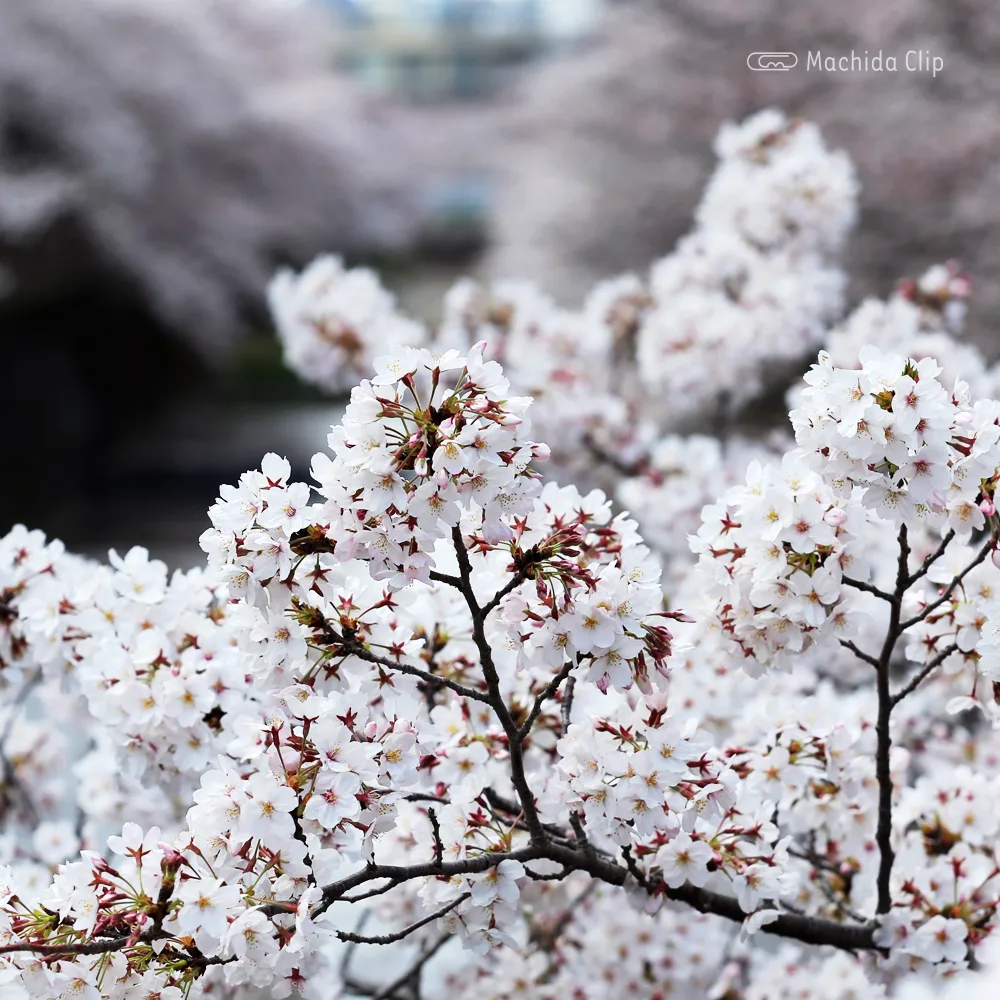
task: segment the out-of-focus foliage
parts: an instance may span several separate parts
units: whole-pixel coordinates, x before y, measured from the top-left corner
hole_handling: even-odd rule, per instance
[[[497,245],[489,266],[494,275],[535,274],[564,297],[575,297],[607,273],[637,267],[666,250],[683,233],[709,165],[714,124],[775,103],[820,125],[828,141],[849,151],[862,184],[862,226],[848,252],[854,297],[883,288],[900,272],[916,271],[937,259],[958,254],[975,274],[990,274],[1000,265],[1000,247],[991,237],[1000,203],[1000,122],[994,114],[1000,92],[1000,23],[982,0],[821,3],[816,0],[619,0],[611,3],[602,33],[586,52],[549,63],[525,80],[520,145],[504,158],[509,180],[495,211]],[[807,52],[849,56],[896,54],[897,72],[825,72],[807,69]],[[788,73],[755,73],[747,70],[746,56],[753,51],[795,51],[800,64]],[[903,61],[909,49],[944,58],[943,72],[908,71]],[[987,317],[997,310],[999,292],[979,296],[976,313]]]
[[[331,69],[332,25],[323,10],[235,0],[0,0],[0,309],[21,310],[95,284],[122,286],[165,326],[188,338],[203,355],[219,354],[235,337],[243,307],[258,305],[277,258],[305,258],[326,245],[347,251],[398,246],[412,238],[416,219],[400,134],[390,113]]]

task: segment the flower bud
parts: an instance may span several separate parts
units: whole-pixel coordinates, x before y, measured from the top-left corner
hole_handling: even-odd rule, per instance
[[[823,520],[829,525],[835,527],[840,527],[846,523],[848,516],[846,512],[841,507],[831,507],[824,515]]]

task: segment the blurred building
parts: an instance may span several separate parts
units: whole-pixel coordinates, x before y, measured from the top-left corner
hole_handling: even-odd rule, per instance
[[[370,86],[421,101],[487,98],[496,95],[516,68],[550,50],[572,46],[593,31],[604,0],[314,0],[332,6],[342,25],[338,47],[338,61]]]

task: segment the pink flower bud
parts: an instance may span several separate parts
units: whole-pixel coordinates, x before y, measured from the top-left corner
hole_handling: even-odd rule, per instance
[[[997,512],[992,498],[988,497],[984,497],[979,504],[980,510],[988,517],[992,516]]]
[[[952,296],[963,298],[967,298],[971,295],[972,287],[972,279],[967,275],[961,274],[955,276],[949,283],[948,290]]]
[[[538,461],[548,461],[551,456],[551,450],[547,444],[532,444],[532,457]]]
[[[823,519],[829,525],[835,527],[839,527],[845,524],[848,518],[847,513],[841,508],[837,507],[833,507],[825,513]]]
[[[953,421],[953,425],[958,426],[965,426],[972,422],[972,414],[967,411],[961,411],[954,416]]]
[[[645,697],[645,703],[649,708],[661,711],[665,711],[668,706],[668,697],[665,691],[655,690]]]

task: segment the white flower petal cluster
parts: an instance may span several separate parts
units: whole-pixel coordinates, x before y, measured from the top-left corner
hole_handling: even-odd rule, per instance
[[[942,382],[951,386],[958,377],[962,378],[976,397],[994,395],[998,384],[996,367],[989,367],[976,345],[959,340],[971,289],[970,278],[962,273],[956,261],[930,267],[920,278],[902,280],[894,295],[885,301],[867,298],[838,326],[831,330],[824,344],[835,367],[844,368],[860,367],[859,356],[862,349],[869,344],[918,360],[933,356],[942,367]]]
[[[696,228],[673,253],[653,266],[649,290],[651,305],[643,317],[637,335],[637,370],[648,391],[683,396],[687,408],[740,404],[760,391],[768,369],[795,361],[822,342],[829,324],[839,315],[845,278],[834,262],[855,220],[858,185],[847,156],[827,150],[815,125],[788,121],[781,113],[770,109],[721,131],[715,147],[721,160],[696,213]]]
[[[863,506],[860,490],[841,496],[810,466],[803,451],[791,451],[777,467],[750,463],[745,486],[731,488],[720,502],[704,507],[700,529],[690,542],[699,559],[697,582],[704,597],[715,600],[717,628],[745,657],[745,669],[753,674],[770,667],[788,670],[804,651],[821,647],[824,651],[852,638],[857,624],[850,611],[855,610],[855,596],[842,585],[845,573],[866,580],[870,574],[868,539],[875,516]]]
[[[268,290],[268,299],[275,326],[283,348],[285,364],[303,380],[332,393],[346,393],[369,372],[374,358],[397,348],[424,346],[429,336],[423,325],[399,315],[393,296],[382,286],[375,272],[365,268],[346,269],[338,256],[328,255],[317,258],[299,274],[285,269],[274,278]]]
[[[303,996],[326,1000],[385,990],[336,951],[343,944],[407,941],[417,956],[449,955],[432,973],[450,997],[815,998],[902,996],[990,959],[1000,899],[1000,563],[995,495],[1000,469],[1000,403],[990,399],[992,375],[974,352],[951,350],[969,284],[955,264],[933,269],[885,304],[866,304],[831,340],[795,394],[793,441],[738,437],[724,413],[781,376],[780,362],[824,341],[841,285],[832,261],[854,216],[851,166],[809,127],[768,111],[719,135],[720,164],[689,238],[643,282],[631,275],[598,285],[579,311],[562,308],[529,282],[455,286],[434,339],[400,316],[374,276],[329,258],[271,288],[290,364],[351,401],[305,484],[277,454],[220,491],[201,541],[209,567],[175,575],[140,547],[98,565],[20,526],[0,540],[0,995],[16,1000]],[[587,488],[545,482],[533,466],[550,457]],[[350,923],[352,911],[371,910],[384,935]],[[695,435],[659,435],[687,418]]]
[[[802,405],[790,415],[799,446],[822,460],[825,477],[843,493],[862,486],[864,506],[898,527],[928,525],[943,532],[950,529],[962,540],[984,527],[991,502],[1000,447],[1000,406],[990,399],[971,403],[968,387],[961,381],[946,387],[939,379],[941,368],[931,357],[917,361],[870,346],[860,353],[861,369],[835,369],[825,352],[807,375]]]
[[[670,434],[658,439],[651,447],[640,471],[636,475],[621,479],[615,497],[641,524],[644,539],[665,564],[665,584],[677,588],[694,562],[687,537],[699,529],[702,509],[744,479],[747,466],[753,461],[761,462],[778,457],[783,449],[780,442],[759,443],[737,438],[723,442],[706,434],[685,436]]]

